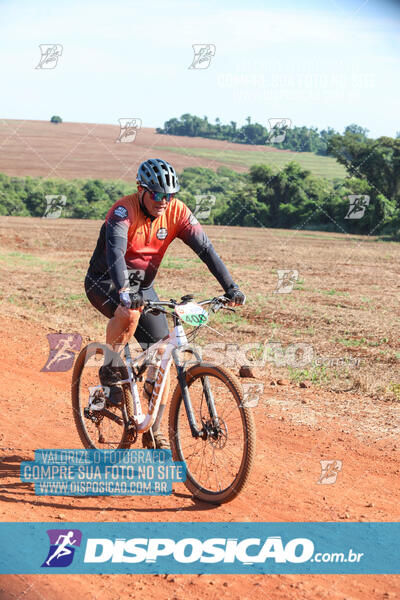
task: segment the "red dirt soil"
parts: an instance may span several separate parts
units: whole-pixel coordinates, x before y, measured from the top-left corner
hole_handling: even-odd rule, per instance
[[[0,172],[16,176],[29,176],[57,177],[66,179],[81,178],[123,179],[129,181],[135,181],[137,164],[148,158],[161,153],[160,146],[182,148],[203,148],[209,150],[224,150],[262,152],[288,152],[265,146],[235,144],[225,141],[157,134],[154,129],[146,128],[138,130],[135,141],[130,143],[116,143],[120,132],[119,125],[107,125],[83,123],[68,123],[56,124],[42,121],[2,120],[0,122]],[[220,162],[198,157],[162,150],[162,157],[172,163],[179,172],[188,167],[197,166],[215,169],[224,164],[237,171],[243,171],[247,169],[234,163],[230,164],[224,159]]]
[[[308,425],[299,425],[275,403],[268,406],[268,396],[282,397],[299,392],[299,410],[306,410],[311,403],[335,399],[335,394],[290,386],[266,387],[265,398],[255,410],[257,429],[257,460],[249,483],[238,498],[228,504],[216,507],[193,500],[183,484],[177,484],[171,497],[85,497],[81,498],[35,497],[32,485],[20,482],[19,465],[22,460],[32,460],[34,448],[81,448],[73,421],[70,400],[71,371],[64,373],[40,373],[48,354],[47,329],[38,324],[23,320],[0,317],[2,369],[0,375],[0,394],[2,410],[1,463],[0,521],[92,521],[151,522],[178,521],[397,521],[400,516],[398,497],[399,449],[395,439],[371,439],[367,442],[356,435],[357,423],[342,422],[338,419],[315,421]],[[289,576],[129,575],[96,575],[18,576],[0,577],[0,600],[27,597],[31,600],[68,600],[72,597],[112,600],[120,598],[169,598],[183,599],[189,596],[206,599],[215,597],[265,599],[310,598],[349,599],[400,598],[400,578],[396,576],[348,576],[294,575]],[[343,468],[334,485],[317,485],[321,459],[343,459]]]

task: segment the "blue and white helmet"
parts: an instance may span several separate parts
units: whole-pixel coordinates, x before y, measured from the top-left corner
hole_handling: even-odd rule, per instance
[[[148,159],[148,160],[140,164],[137,175],[137,184],[153,192],[157,192],[173,194],[179,191],[180,187],[177,175],[174,168],[166,161],[162,159]]]

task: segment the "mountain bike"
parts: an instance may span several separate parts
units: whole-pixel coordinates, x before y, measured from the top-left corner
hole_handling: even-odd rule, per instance
[[[190,344],[202,327],[206,326],[210,316],[206,306],[213,314],[222,309],[235,310],[227,305],[229,301],[224,295],[196,303],[191,295],[182,296],[180,303],[174,300],[144,303],[144,312],[162,313],[172,316],[173,327],[167,336],[133,358],[128,343],[124,349],[124,359],[103,343],[91,343],[80,352],[73,369],[72,400],[75,423],[81,440],[85,448],[110,449],[128,448],[136,442],[138,435],[149,430],[156,418],[170,367],[175,364],[177,381],[170,404],[168,430],[173,460],[185,461],[187,477],[185,485],[196,498],[216,504],[230,501],[239,494],[248,480],[255,455],[256,433],[253,415],[244,402],[242,385],[228,369],[202,361],[198,352]],[[108,365],[111,355],[114,364],[125,368],[129,378],[118,381],[123,391],[119,404],[112,403],[107,388],[100,385],[98,371],[106,360]],[[142,410],[139,388],[144,375],[156,355],[159,360],[159,367],[146,414]],[[187,336],[183,324],[192,327]]]

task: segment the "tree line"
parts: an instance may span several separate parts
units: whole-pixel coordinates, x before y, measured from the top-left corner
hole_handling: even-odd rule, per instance
[[[329,140],[339,133],[330,127],[319,131],[317,127],[289,127],[287,122],[283,120],[275,124],[272,130],[260,124],[251,122],[251,117],[247,117],[246,124],[240,127],[233,120],[228,124],[222,124],[219,118],[215,118],[215,124],[209,122],[207,115],[202,118],[187,113],[178,118],[173,118],[165,122],[163,128],[157,128],[156,133],[194,137],[203,137],[213,139],[225,140],[237,143],[259,145],[270,145],[280,149],[284,149],[299,152],[312,152],[319,155],[327,155]],[[368,130],[352,123],[344,131],[344,135],[347,132],[361,134],[366,138]]]

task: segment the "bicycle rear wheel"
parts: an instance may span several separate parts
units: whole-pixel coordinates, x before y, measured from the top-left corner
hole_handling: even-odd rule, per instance
[[[104,410],[90,410],[89,405],[90,388],[94,388],[101,385],[99,379],[99,368],[103,365],[106,352],[106,345],[98,343],[91,343],[81,351],[74,365],[72,381],[72,405],[74,418],[80,439],[85,448],[104,449],[116,449],[129,448],[131,441],[131,436],[126,426],[128,419],[125,400],[120,406],[115,406],[106,400]]]
[[[219,504],[231,501],[241,492],[249,477],[255,455],[256,434],[253,416],[248,408],[243,407],[243,394],[241,385],[235,376],[223,367],[217,367],[207,363],[200,363],[190,368],[185,374],[193,410],[198,428],[202,428],[202,437],[194,438],[191,432],[185,408],[180,385],[176,386],[171,403],[169,417],[169,428],[171,447],[174,460],[185,461],[187,470],[186,486],[196,498],[212,503]],[[212,394],[218,420],[212,419],[206,399],[206,394]]]

